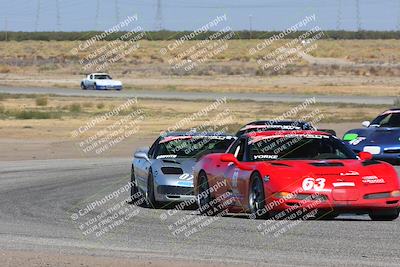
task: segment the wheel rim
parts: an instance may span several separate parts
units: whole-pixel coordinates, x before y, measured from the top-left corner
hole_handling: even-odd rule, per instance
[[[202,176],[200,180],[201,181],[200,188],[199,187],[200,194],[198,198],[199,206],[202,207],[209,203],[210,194],[209,194],[208,190],[208,186],[206,180],[204,176]],[[208,192],[204,194],[203,193],[203,192]]]
[[[252,184],[251,188],[251,192],[249,196],[249,205],[252,212],[255,212],[261,209],[262,203],[262,193],[261,191],[259,179],[255,179]]]

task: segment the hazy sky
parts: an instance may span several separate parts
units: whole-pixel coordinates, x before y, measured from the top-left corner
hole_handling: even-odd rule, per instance
[[[130,27],[139,26],[146,30],[156,30],[161,21],[162,28],[173,30],[192,30],[206,23],[218,15],[227,14],[228,20],[221,27],[229,26],[234,30],[250,29],[250,21],[254,30],[282,30],[294,24],[306,15],[316,14],[316,21],[314,25],[318,25],[323,29],[334,29],[357,30],[359,20],[362,29],[371,30],[397,30],[400,26],[400,0],[359,0],[359,13],[356,7],[357,0],[161,0],[161,10],[157,12],[157,0],[0,0],[0,30],[7,29],[13,31],[54,31],[59,29],[65,31],[104,30],[116,24],[118,19],[121,21],[129,15],[137,14],[139,19]]]

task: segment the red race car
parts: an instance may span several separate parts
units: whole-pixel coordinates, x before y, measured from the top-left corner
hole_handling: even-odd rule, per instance
[[[399,217],[400,201],[400,182],[395,169],[390,165],[384,162],[372,160],[372,155],[367,152],[361,152],[358,156],[336,137],[326,133],[317,131],[269,131],[244,134],[231,145],[226,152],[206,155],[199,160],[194,169],[194,185],[200,212],[204,214],[214,214],[223,207],[225,212],[240,213],[250,213],[253,218],[266,218],[286,211],[287,215],[307,210],[318,211],[311,217],[320,218],[333,218],[342,213],[368,214],[372,220],[394,220]]]

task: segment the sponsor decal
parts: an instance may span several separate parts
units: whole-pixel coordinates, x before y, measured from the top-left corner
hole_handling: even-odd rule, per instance
[[[329,137],[328,135],[308,134],[273,134],[275,135],[271,135],[263,136],[264,135],[256,136],[254,137],[249,140],[248,144],[252,144],[260,141],[268,139],[281,138],[297,138],[316,139],[321,139],[326,138],[324,139],[329,139]]]
[[[158,158],[157,159],[171,158],[175,158],[178,156],[176,155],[160,155],[156,157]]]
[[[337,187],[355,187],[355,183],[353,182],[336,182],[332,184],[334,185],[332,186]]]
[[[361,142],[365,140],[367,138],[365,137],[359,137],[355,138],[356,139],[350,141],[349,144],[354,145],[354,146],[359,144]]]
[[[350,141],[355,140],[358,136],[358,134],[352,133],[347,133],[349,134],[345,134],[343,138],[344,141]]]
[[[385,182],[386,181],[382,178],[378,178],[377,176],[366,176],[362,177],[362,182],[365,184],[384,184]]]
[[[193,187],[193,181],[178,181],[177,184],[181,186],[188,187]]]
[[[194,176],[192,175],[194,174],[184,173],[178,177],[178,179],[188,181],[192,181]]]
[[[278,157],[278,155],[254,155],[254,157],[253,155],[254,159],[277,159]]]
[[[305,178],[302,183],[302,187],[305,191],[312,190],[312,189],[317,191],[319,190],[323,190],[325,186],[326,179],[324,178],[316,178],[316,179],[309,177],[311,178]]]
[[[356,171],[347,171],[349,172],[341,173],[339,174],[342,176],[357,176],[360,174]]]

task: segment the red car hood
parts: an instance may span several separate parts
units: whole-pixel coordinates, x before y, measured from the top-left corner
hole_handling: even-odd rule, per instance
[[[329,187],[333,186],[333,183],[340,182],[355,182],[355,186],[373,183],[389,186],[399,187],[399,181],[395,169],[390,165],[386,163],[373,164],[369,165],[360,160],[279,160],[275,161],[266,163],[265,174],[269,174],[273,177],[279,177],[279,180],[285,180],[286,184],[297,180],[301,181],[303,179],[309,177],[326,179],[326,186]],[[375,181],[378,179],[383,179],[384,183],[382,181]]]

